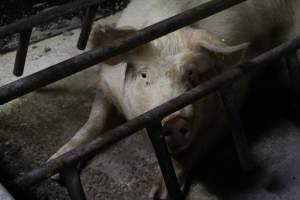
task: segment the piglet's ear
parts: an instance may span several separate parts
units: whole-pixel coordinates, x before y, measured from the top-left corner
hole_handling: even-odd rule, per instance
[[[188,44],[191,49],[196,50],[203,48],[215,53],[218,53],[222,54],[227,55],[241,51],[248,49],[249,43],[243,43],[236,45],[232,45],[234,46],[227,45],[225,40],[219,37],[214,34],[202,29],[198,29],[188,28],[186,29],[189,40]]]
[[[97,48],[110,43],[115,40],[128,36],[137,31],[132,27],[124,27],[116,29],[106,25],[105,26],[99,25],[94,30],[91,39],[92,48]],[[111,58],[105,61],[104,63],[111,65],[115,65],[125,61],[126,55],[122,54]]]

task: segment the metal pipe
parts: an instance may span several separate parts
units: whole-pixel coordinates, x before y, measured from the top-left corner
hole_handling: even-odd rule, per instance
[[[114,41],[110,44],[104,46],[94,50],[92,50],[62,62],[40,71],[31,75],[8,84],[0,88],[0,105],[37,89],[76,73],[117,55],[123,53],[153,40],[197,21],[218,12],[244,1],[246,0],[213,0],[194,8],[145,28],[125,38]]]
[[[76,167],[76,165],[68,164],[70,165],[67,165],[61,170],[60,175],[63,181],[66,186],[71,199],[72,200],[86,200],[86,199],[83,187],[82,186],[79,173]]]
[[[41,165],[40,167],[36,168],[20,177],[16,178],[13,182],[21,188],[27,187],[34,184],[59,172],[60,169],[67,164],[72,163],[76,163],[85,157],[93,155],[120,141],[125,138],[144,128],[149,124],[161,119],[170,114],[188,105],[212,92],[216,91],[216,90],[226,86],[236,80],[258,68],[258,66],[264,66],[273,60],[288,52],[296,49],[300,47],[300,37],[298,37],[293,40],[287,42],[245,63],[239,65],[215,77],[171,100],[139,116],[132,120],[105,133],[105,137],[96,139],[90,143],[72,150],[69,152],[59,157]]]
[[[291,85],[292,92],[298,99],[300,96],[300,67],[296,51],[288,53],[285,57],[286,61],[286,62],[288,69]]]
[[[86,9],[86,12],[83,19],[82,24],[82,29],[78,40],[77,47],[78,49],[83,50],[85,49],[87,44],[92,27],[94,18],[95,18],[97,9],[98,9],[98,5],[94,5]]]
[[[147,129],[148,135],[150,139],[154,149],[164,180],[166,187],[168,191],[168,196],[169,196],[171,200],[183,200],[184,196],[180,189],[180,186],[178,182],[178,178],[177,178],[171,161],[169,152],[163,136],[162,135],[162,129],[160,121],[156,121],[148,126]]]
[[[43,24],[47,22],[67,14],[73,13],[80,10],[80,9],[89,7],[93,5],[98,4],[104,1],[105,0],[76,0],[76,1],[45,11],[43,11],[33,16],[19,20],[17,22],[7,25],[3,27],[0,27],[0,38],[3,37],[16,33],[21,32],[25,30],[29,30],[38,25]]]
[[[252,161],[252,157],[250,151],[249,145],[246,137],[244,128],[238,111],[236,107],[234,106],[236,105],[234,96],[232,94],[231,89],[230,87],[222,89],[219,93],[225,109],[227,114],[232,136],[237,154],[240,164],[241,168],[246,172],[248,172],[252,170],[254,166],[254,164]]]
[[[20,32],[19,43],[19,44],[17,52],[15,61],[14,70],[13,72],[15,76],[22,76],[23,74],[25,64],[26,60],[27,53],[29,44],[32,31],[32,29],[28,30]]]

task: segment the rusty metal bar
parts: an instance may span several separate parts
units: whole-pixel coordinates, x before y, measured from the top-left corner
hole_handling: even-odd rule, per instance
[[[76,73],[92,66],[98,63],[137,47],[162,36],[209,16],[246,0],[213,0],[177,15],[150,26],[136,32],[128,37],[117,40],[109,44],[97,49],[89,51],[80,55],[57,64],[26,77],[1,87],[0,90],[0,105],[37,89]],[[1,35],[1,28],[0,30],[0,37]]]
[[[16,56],[14,68],[13,72],[15,76],[21,76],[23,75],[24,67],[25,65],[28,48],[30,42],[31,32],[32,34],[32,29],[28,30],[20,32],[19,43],[19,44]]]
[[[148,135],[151,141],[154,148],[155,152],[164,180],[166,187],[168,191],[168,194],[171,200],[183,200],[184,196],[180,189],[180,186],[177,178],[171,161],[169,152],[163,136],[162,135],[162,129],[160,121],[156,121],[148,126],[147,129]]]
[[[84,50],[86,47],[89,37],[92,27],[94,18],[95,18],[97,10],[99,5],[97,4],[98,5],[94,5],[86,9],[86,11],[83,20],[82,24],[82,28],[77,45],[77,48],[81,50]]]
[[[76,163],[88,156],[94,155],[95,154],[131,135],[135,132],[144,128],[149,124],[161,119],[205,96],[210,93],[227,86],[234,81],[251,72],[259,68],[259,66],[266,66],[271,61],[287,53],[300,47],[300,37],[296,38],[283,44],[245,63],[239,65],[213,78],[175,98],[123,124],[105,133],[105,137],[96,139],[90,143],[72,150],[69,152],[59,157],[41,165],[40,167],[36,168],[20,177],[16,178],[13,182],[20,187],[24,188],[37,183],[59,172],[59,170],[67,164],[72,163]]]
[[[63,181],[67,188],[69,194],[71,198],[71,200],[86,200],[86,199],[83,187],[82,186],[79,173],[76,167],[76,165],[74,165],[68,164],[70,165],[67,165],[62,169],[60,173],[60,177]]]
[[[23,32],[21,31],[29,30],[38,25],[45,23],[54,19],[80,10],[80,9],[89,7],[93,5],[98,4],[105,1],[106,0],[76,0],[76,1],[45,11],[43,11],[31,17],[22,19],[16,22],[3,27],[0,27],[0,38],[3,37],[16,33]]]

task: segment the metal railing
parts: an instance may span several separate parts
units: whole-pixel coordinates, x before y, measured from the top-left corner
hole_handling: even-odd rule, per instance
[[[217,75],[213,78],[175,98],[105,133],[105,137],[96,139],[87,144],[74,149],[34,169],[12,181],[13,185],[25,189],[59,172],[65,183],[72,199],[85,199],[84,191],[81,184],[79,174],[76,168],[77,163],[86,158],[96,154],[140,130],[146,128],[154,148],[169,194],[170,198],[175,200],[184,199],[184,195],[179,186],[164,139],[161,133],[161,119],[170,114],[217,90],[220,91],[231,125],[232,133],[241,164],[242,168],[248,171],[251,167],[251,158],[248,152],[246,141],[238,112],[228,99],[230,94],[226,93],[224,89],[234,81],[262,66],[266,66],[271,61],[281,56],[286,56],[288,68],[293,77],[295,88],[298,76],[293,72],[296,72],[299,76],[299,66],[296,53],[295,53],[300,46],[300,36],[281,45],[246,62],[238,65],[227,71]],[[120,39],[102,47],[87,52],[8,84],[0,87],[0,104],[3,104],[30,92],[90,67],[100,62],[141,45],[204,18],[242,2],[246,0],[214,0],[184,12],[180,14],[145,28],[126,38]],[[32,24],[16,28],[18,25],[11,25],[6,28],[0,28],[0,36],[30,29],[36,24],[45,22],[48,20],[39,20],[32,17]],[[99,3],[95,0],[77,2],[85,2],[84,6],[90,6]],[[88,27],[91,26],[90,20],[92,16],[91,14],[86,18],[89,23]],[[21,24],[28,21],[25,19],[17,23]],[[89,35],[90,30],[87,30],[84,35]],[[62,14],[61,9],[56,16]]]

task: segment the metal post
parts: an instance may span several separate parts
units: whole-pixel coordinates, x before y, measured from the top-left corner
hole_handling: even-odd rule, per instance
[[[295,52],[288,53],[285,57],[287,65],[290,78],[291,84],[291,88],[294,94],[299,98],[300,96],[300,68],[298,59],[296,50]]]
[[[184,196],[180,189],[180,188],[171,160],[164,138],[161,133],[162,133],[162,128],[160,122],[154,122],[154,123],[147,127],[147,129],[148,135],[151,141],[155,151],[158,161],[164,180],[166,187],[167,188],[169,197],[173,200],[183,200]]]
[[[66,165],[62,170],[61,169],[60,176],[66,186],[70,196],[72,200],[86,200],[84,190],[81,183],[80,176],[77,169],[75,165],[68,164],[70,165]]]
[[[21,76],[23,75],[24,67],[25,65],[28,48],[32,31],[32,29],[28,30],[20,32],[19,43],[18,49],[17,51],[15,63],[13,72],[15,76]]]
[[[235,99],[232,95],[231,90],[230,88],[224,88],[219,91],[220,96],[227,114],[232,136],[237,153],[240,163],[242,169],[246,172],[251,171],[253,168],[253,163],[251,159],[250,149],[247,140],[240,116],[238,111],[235,105]]]
[[[77,48],[81,50],[84,50],[86,47],[91,30],[93,23],[94,17],[95,19],[96,12],[98,8],[98,5],[94,5],[88,8],[87,8],[84,16],[82,24],[82,28],[77,45]]]

